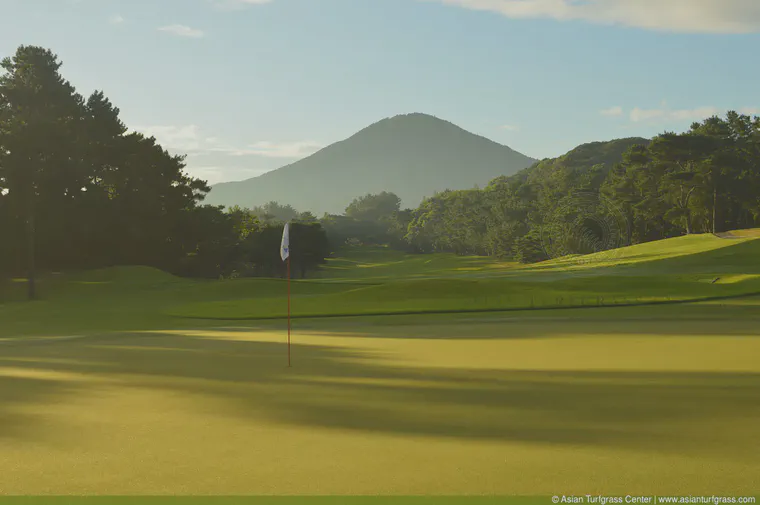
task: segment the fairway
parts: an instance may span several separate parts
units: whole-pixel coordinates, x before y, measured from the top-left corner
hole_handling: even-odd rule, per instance
[[[670,494],[753,494],[760,486],[760,304],[754,240],[687,237],[636,251],[621,250],[621,264],[610,268],[604,255],[578,263],[549,262],[531,268],[438,254],[413,267],[426,278],[405,275],[411,260],[372,250],[365,255],[389,276],[384,280],[354,271],[293,283],[293,367],[287,368],[286,323],[280,317],[285,300],[283,280],[193,281],[138,267],[51,276],[41,283],[46,299],[31,304],[13,300],[23,283],[10,285],[0,312],[0,494],[162,495],[167,494],[433,495]],[[591,297],[627,297],[633,306],[605,305],[520,311],[521,302]],[[402,314],[410,306],[421,310],[452,309],[462,313]],[[477,260],[484,278],[461,276]],[[308,307],[322,318],[303,317]],[[355,317],[334,317],[350,308]],[[652,306],[634,305],[651,300],[665,303]],[[669,304],[703,297],[715,300]],[[398,315],[375,316],[378,308]],[[330,263],[346,264],[351,254]]]

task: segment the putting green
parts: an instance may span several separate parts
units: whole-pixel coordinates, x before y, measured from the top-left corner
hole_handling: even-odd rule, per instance
[[[293,367],[289,369],[281,326],[144,332],[57,341],[20,340],[0,342],[0,465],[4,494],[524,494],[584,493],[735,494],[756,492],[760,485],[760,326],[750,321],[641,320],[622,324],[615,318],[594,320],[423,318],[376,326],[349,320],[310,321],[294,331]]]

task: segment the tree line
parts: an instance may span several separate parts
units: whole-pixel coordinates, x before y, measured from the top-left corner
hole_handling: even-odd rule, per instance
[[[100,90],[85,98],[59,72],[62,64],[51,50],[34,46],[20,46],[14,55],[1,60],[0,89],[0,278],[23,274],[29,278],[29,297],[35,298],[35,272],[105,267],[117,265],[147,265],[185,276],[216,277],[223,275],[282,275],[283,265],[278,252],[283,223],[265,221],[244,210],[202,205],[203,198],[210,189],[206,182],[185,173],[185,156],[170,155],[154,138],[130,131],[119,117],[120,111]],[[329,252],[326,235],[316,219],[295,222],[290,236],[294,246],[291,260],[296,271],[302,275],[321,264]]]
[[[386,243],[418,253],[450,252],[462,255],[480,255],[514,259],[523,262],[535,262],[568,254],[587,254],[607,249],[694,233],[712,233],[760,226],[760,118],[729,111],[724,117],[715,116],[695,123],[684,133],[665,132],[652,139],[630,138],[582,145],[562,157],[543,160],[512,176],[497,177],[482,189],[447,190],[426,198],[416,209],[384,208],[381,217],[365,215],[357,218],[372,222],[364,227],[364,236],[373,241],[380,235]],[[352,204],[359,207],[374,200],[385,200],[388,205],[395,202],[392,196],[368,195]],[[343,220],[353,215],[350,206]]]

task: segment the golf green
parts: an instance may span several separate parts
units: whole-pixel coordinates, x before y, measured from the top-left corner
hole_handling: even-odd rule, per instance
[[[621,308],[610,318],[483,318],[416,316],[393,323],[368,320],[305,321],[293,331],[293,367],[287,368],[286,334],[281,325],[128,333],[59,340],[7,340],[0,345],[0,462],[4,494],[500,494],[535,495],[561,493],[749,494],[760,488],[760,327],[754,320],[645,320],[637,308],[621,321]]]

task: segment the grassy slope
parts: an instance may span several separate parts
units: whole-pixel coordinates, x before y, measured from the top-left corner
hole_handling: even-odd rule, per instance
[[[345,257],[330,261],[324,275],[335,275],[339,278],[376,282],[374,286],[349,287],[320,297],[295,297],[292,310],[296,317],[335,315],[408,313],[443,311],[462,311],[599,306],[678,301],[734,296],[760,292],[760,239],[723,240],[707,234],[666,240],[578,258],[561,259],[530,266],[501,263],[485,258],[461,258],[451,255],[417,256],[382,250],[350,253]],[[287,313],[280,299],[274,297],[263,299],[242,299],[181,305],[170,309],[169,313],[176,316],[209,319],[247,319],[284,317]]]
[[[498,262],[488,258],[459,257],[443,254],[417,256],[381,249],[350,250],[340,257],[330,260],[320,279],[292,282],[293,314],[297,317],[316,316],[571,307],[605,306],[732,296],[760,292],[760,241],[753,238],[719,239],[707,234],[666,240],[580,258],[562,259],[529,266]],[[42,280],[42,302],[0,304],[0,338],[21,335],[72,334],[153,328],[192,327],[222,319],[255,319],[285,317],[286,283],[279,279],[250,279],[220,282],[181,279],[145,267],[125,267],[78,274],[59,275]],[[23,299],[24,282],[15,282],[5,293],[6,299]]]

